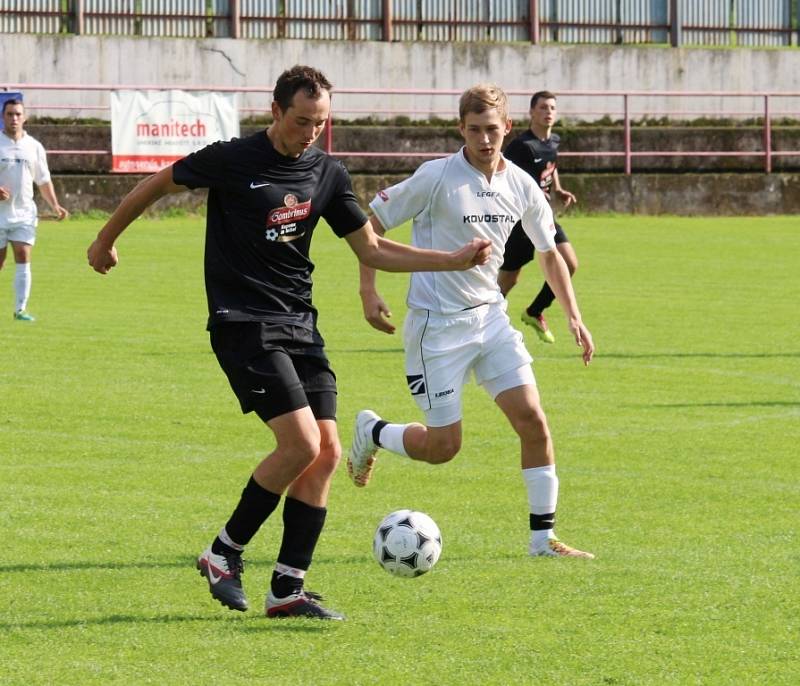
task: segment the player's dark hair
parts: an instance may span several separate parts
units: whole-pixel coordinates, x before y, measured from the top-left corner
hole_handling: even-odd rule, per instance
[[[533,94],[530,101],[530,109],[533,109],[538,101],[538,100],[543,99],[556,99],[556,95],[549,91],[543,90],[544,91],[539,91]]]
[[[24,108],[24,104],[22,100],[18,98],[12,98],[7,100],[3,102],[2,113],[4,114],[8,105],[22,105]]]
[[[313,99],[318,99],[324,90],[329,92],[333,89],[331,84],[322,72],[309,66],[296,65],[281,74],[276,83],[273,93],[273,99],[278,105],[282,112],[286,112],[291,105],[292,99],[298,91],[303,90],[307,96]]]

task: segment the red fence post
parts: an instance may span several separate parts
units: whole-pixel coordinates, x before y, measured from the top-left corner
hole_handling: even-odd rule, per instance
[[[74,7],[74,19],[73,30],[76,35],[80,35],[84,34],[84,0],[75,0]]]
[[[769,99],[769,95],[764,95],[764,138],[765,160],[765,172],[768,174],[772,172],[772,153],[770,110]]]
[[[539,15],[538,0],[529,0],[529,32],[531,44],[539,44],[540,40],[540,28]]]
[[[230,25],[229,29],[231,38],[237,39],[241,37],[241,11],[240,0],[230,0],[230,15],[229,17]]]
[[[624,137],[625,159],[625,174],[630,176],[631,172],[631,129],[629,109],[629,94],[625,93],[623,97],[624,99]]]
[[[393,31],[392,0],[383,0],[382,5],[382,40],[386,42],[392,42],[393,38]]]
[[[680,9],[680,0],[670,0],[670,43],[672,47],[680,47],[682,40],[682,19]]]

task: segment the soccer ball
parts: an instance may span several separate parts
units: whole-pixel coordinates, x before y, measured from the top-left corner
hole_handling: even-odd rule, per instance
[[[429,571],[439,559],[442,548],[442,539],[438,526],[429,516],[421,512],[406,509],[393,512],[385,517],[378,526],[374,536],[373,551],[376,560],[388,573],[402,577],[417,577]]]

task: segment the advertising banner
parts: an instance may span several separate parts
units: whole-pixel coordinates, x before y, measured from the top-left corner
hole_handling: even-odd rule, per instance
[[[122,173],[150,173],[155,172],[192,152],[218,140],[228,140],[239,135],[239,121],[236,94],[224,94],[205,92],[191,93],[178,90],[158,91],[154,90],[140,91],[122,90],[111,92],[112,146],[112,171]]]

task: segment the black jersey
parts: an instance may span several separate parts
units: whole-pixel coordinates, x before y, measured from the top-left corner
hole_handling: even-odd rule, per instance
[[[249,137],[214,143],[176,162],[173,167],[173,181],[188,188],[209,188],[205,251],[205,278],[209,312],[208,327],[231,321],[256,321],[274,323],[276,338],[290,338],[301,344],[322,344],[316,325],[317,313],[312,304],[312,274],[314,266],[309,257],[310,240],[319,219],[323,217],[340,238],[361,227],[368,221],[353,192],[349,175],[341,163],[316,148],[309,148],[298,158],[286,157],[277,152],[265,132],[261,131]]]
[[[547,197],[550,198],[550,189],[553,182],[553,175],[556,169],[556,163],[560,138],[557,134],[552,133],[549,139],[543,141],[536,137],[531,130],[527,130],[512,140],[504,152],[504,156],[519,166],[531,175],[537,181]]]

